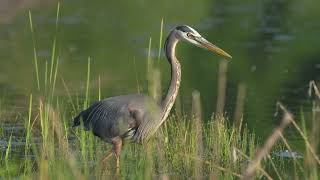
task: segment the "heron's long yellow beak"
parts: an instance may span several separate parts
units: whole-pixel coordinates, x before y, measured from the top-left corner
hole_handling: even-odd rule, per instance
[[[201,37],[199,38],[195,38],[194,40],[198,42],[201,46],[202,47],[209,50],[210,51],[211,51],[224,57],[231,58],[233,57],[226,52],[220,48],[206,40],[205,38]]]

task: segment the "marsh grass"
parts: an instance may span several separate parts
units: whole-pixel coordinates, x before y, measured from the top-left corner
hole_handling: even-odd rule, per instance
[[[191,117],[184,115],[180,117],[173,115],[163,124],[156,136],[145,145],[125,144],[121,158],[120,176],[124,178],[137,179],[148,178],[180,178],[197,177],[201,178],[208,177],[235,179],[241,176],[241,172],[245,169],[249,161],[254,158],[257,147],[257,140],[254,134],[249,132],[245,125],[241,123],[240,127],[234,127],[224,116],[214,117],[206,120],[201,118],[201,111],[200,94],[195,93],[193,107],[195,116]],[[5,151],[5,155],[1,161],[5,168],[2,173],[3,177],[10,178],[18,177],[46,179],[52,179],[61,178],[61,174],[67,179],[86,179],[92,177],[116,177],[114,164],[115,160],[111,159],[105,167],[101,169],[98,162],[111,147],[93,136],[91,132],[86,132],[80,129],[70,129],[73,113],[69,112],[73,102],[78,102],[74,105],[76,113],[80,111],[90,103],[88,94],[82,102],[77,97],[63,98],[55,96],[53,88],[47,95],[38,97],[30,94],[29,107],[25,120],[25,146],[23,158],[12,155],[12,138],[10,137]],[[273,172],[280,180],[283,176],[282,171],[285,167],[280,158],[269,158],[262,162],[258,171]],[[301,177],[306,171],[300,160],[294,160],[296,177]],[[310,173],[307,177],[317,177],[317,165]],[[37,136],[41,136],[41,143],[36,145],[33,139]],[[256,173],[257,177],[263,176],[265,173]],[[292,148],[288,144],[286,149]],[[87,79],[91,79],[88,74]],[[302,131],[303,135],[307,132]]]
[[[100,77],[91,77],[91,59],[88,57],[88,66],[86,80],[86,92],[79,92],[75,95],[71,95],[68,85],[62,77],[60,79],[66,91],[66,98],[55,95],[55,87],[58,80],[59,68],[59,55],[55,53],[57,37],[53,40],[51,60],[45,63],[44,67],[38,66],[36,43],[33,38],[35,67],[36,71],[37,91],[29,96],[29,107],[20,120],[24,122],[25,131],[21,136],[25,143],[22,152],[15,152],[13,136],[6,137],[5,133],[1,133],[1,139],[7,139],[7,144],[3,150],[1,147],[0,176],[6,179],[20,178],[29,179],[110,179],[118,177],[125,179],[183,179],[190,178],[199,179],[203,178],[218,179],[240,179],[250,163],[257,159],[256,152],[260,143],[254,133],[249,131],[242,117],[243,102],[245,98],[245,89],[240,90],[238,97],[239,104],[235,124],[231,124],[228,118],[223,116],[224,97],[222,97],[218,116],[213,115],[211,119],[203,119],[201,112],[201,97],[199,92],[193,92],[192,116],[185,115],[181,109],[176,109],[177,115],[172,114],[155,135],[147,144],[141,145],[126,143],[121,154],[120,175],[115,172],[115,158],[111,159],[102,167],[98,162],[111,147],[97,138],[90,132],[71,128],[72,118],[78,112],[88,107],[92,101],[90,83],[92,79],[99,79],[98,97],[101,98]],[[285,150],[296,151],[289,143],[284,134],[280,133],[277,142],[268,147],[268,152],[259,158],[258,164],[254,169],[253,178],[282,179],[292,178],[317,179],[319,175],[319,160],[317,148],[319,142],[316,137],[320,130],[315,128],[309,134],[305,125],[305,120],[303,115],[299,125],[293,118],[291,122],[302,137],[306,147],[304,159],[292,158],[288,160],[281,157],[274,157],[271,153]],[[159,82],[161,74],[151,58],[150,53],[152,42],[150,37],[149,46],[149,54],[147,60],[147,67],[148,93],[157,99],[161,90]],[[314,112],[312,124],[319,125],[318,114]],[[32,16],[30,11],[29,18],[32,36],[35,30],[32,24]],[[163,19],[161,25],[159,47],[162,46]],[[58,4],[56,27],[58,27],[60,6]],[[221,81],[222,89],[225,89],[225,76]],[[44,70],[43,79],[39,78],[41,70]],[[137,78],[138,93],[141,87]],[[293,171],[288,170],[288,167],[293,167]],[[220,91],[224,96],[226,92]],[[35,139],[40,139],[39,144]],[[158,53],[158,59],[162,58]],[[1,104],[1,109],[5,108]],[[180,104],[176,108],[181,108]]]

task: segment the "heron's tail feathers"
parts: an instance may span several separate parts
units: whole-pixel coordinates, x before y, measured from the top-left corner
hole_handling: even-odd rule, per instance
[[[72,128],[76,128],[74,127],[80,126],[80,118],[81,120],[80,116],[81,115],[78,116],[73,119],[73,123]]]
[[[81,119],[81,112],[78,116],[73,119],[73,123],[72,128],[74,128],[80,125]]]
[[[87,127],[87,123],[85,123],[85,120],[83,116],[83,112],[80,113],[80,114],[73,119],[73,123],[72,128],[74,128],[81,125],[81,124],[83,125],[85,130],[89,130],[89,127]]]

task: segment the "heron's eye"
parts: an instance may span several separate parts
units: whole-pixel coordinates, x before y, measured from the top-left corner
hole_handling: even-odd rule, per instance
[[[191,34],[193,33],[187,33],[186,35],[188,36],[186,37],[193,38],[195,37]]]

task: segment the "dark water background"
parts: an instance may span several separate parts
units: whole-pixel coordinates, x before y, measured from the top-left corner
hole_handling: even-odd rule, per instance
[[[230,53],[234,57],[228,64],[227,94],[225,111],[229,117],[233,116],[238,84],[243,83],[247,88],[244,121],[261,139],[265,138],[277,124],[277,118],[273,117],[276,101],[280,100],[299,118],[301,106],[309,112],[311,102],[307,97],[308,81],[319,80],[320,66],[320,43],[319,39],[320,31],[320,1],[314,0],[303,1],[299,0],[279,0],[211,1],[207,0],[147,1],[143,0],[129,1],[97,1],[71,0],[61,2],[60,20],[57,31],[55,25],[57,1],[40,2],[35,0],[15,1],[0,0],[0,89],[1,109],[11,116],[1,116],[3,120],[9,121],[28,109],[28,95],[37,91],[35,71],[33,60],[33,45],[28,16],[28,8],[32,11],[35,38],[39,64],[40,81],[43,82],[46,61],[50,61],[53,38],[57,35],[57,54],[59,58],[59,73],[56,93],[60,96],[66,96],[66,91],[61,82],[63,77],[72,94],[84,95],[86,82],[87,60],[91,56],[91,99],[97,99],[99,74],[101,78],[102,97],[112,96],[137,92],[137,84],[134,66],[136,68],[139,85],[146,91],[147,81],[146,74],[148,45],[150,36],[152,40],[152,57],[156,62],[159,46],[160,21],[164,19],[164,40],[169,30],[176,25],[187,24],[194,28],[209,40]],[[188,114],[191,106],[191,94],[194,89],[200,90],[205,117],[209,117],[216,107],[218,65],[222,58],[185,43],[180,43],[177,52],[182,65],[182,85],[180,91],[183,110]],[[167,86],[170,73],[167,61],[161,59],[160,64],[163,88]],[[299,142],[294,133],[289,134],[292,140]]]

